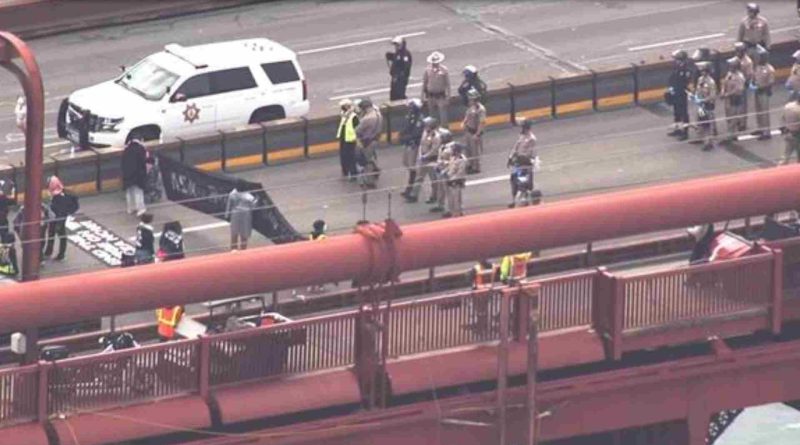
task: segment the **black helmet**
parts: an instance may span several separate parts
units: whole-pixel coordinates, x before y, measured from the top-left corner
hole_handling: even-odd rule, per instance
[[[439,128],[440,143],[445,144],[449,143],[453,140],[453,136],[452,133],[449,129],[445,128],[441,128],[440,130]]]
[[[367,97],[365,97],[360,100],[358,104],[359,108],[363,110],[370,108],[373,105],[371,99]]]
[[[672,54],[673,59],[681,61],[685,60],[689,57],[687,51],[680,49],[675,51]]]
[[[435,118],[430,116],[426,116],[422,121],[424,126],[428,128],[436,128],[438,124],[438,120]]]
[[[313,222],[313,229],[318,232],[321,232],[325,230],[326,223],[323,220],[319,219]]]
[[[457,153],[460,153],[465,151],[466,149],[466,145],[460,142],[455,142],[457,143],[452,144],[452,150]]]
[[[520,124],[520,125],[523,130],[527,130],[532,128],[533,122],[531,119],[524,119]]]

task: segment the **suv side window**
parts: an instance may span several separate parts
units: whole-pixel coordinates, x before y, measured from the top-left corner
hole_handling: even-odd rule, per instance
[[[187,99],[191,99],[204,96],[211,94],[211,83],[209,74],[201,74],[190,78],[179,87],[175,94],[181,94],[185,95]]]
[[[299,75],[292,61],[281,61],[279,62],[275,62],[263,64],[261,66],[264,71],[273,85],[297,81],[301,80],[300,79]]]
[[[257,86],[256,82],[248,66],[241,68],[228,69],[210,73],[211,79],[211,94],[217,94],[253,88]]]

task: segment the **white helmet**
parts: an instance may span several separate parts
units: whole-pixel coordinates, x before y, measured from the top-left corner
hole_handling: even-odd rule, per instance
[[[477,69],[474,65],[468,65],[464,67],[463,72],[466,73],[477,74],[478,70]]]
[[[342,99],[339,103],[340,108],[344,109],[348,109],[353,107],[353,101],[349,99],[345,98],[347,99]]]

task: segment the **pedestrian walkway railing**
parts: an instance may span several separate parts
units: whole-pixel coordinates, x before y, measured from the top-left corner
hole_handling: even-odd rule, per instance
[[[377,356],[384,360],[497,341],[500,334],[501,299],[510,296],[510,331],[518,341],[525,338],[529,295],[514,287],[486,286],[474,291],[399,303],[384,302],[377,306],[303,320],[96,355],[79,357],[0,371],[0,426],[70,414],[190,395],[208,396],[217,390],[236,384],[335,369],[373,369]],[[626,276],[612,274],[603,268],[528,282],[523,289],[539,289],[539,330],[555,334],[561,328],[591,327],[608,346],[608,358],[620,358],[623,352],[642,344],[641,335],[646,336],[648,346],[664,346],[705,339],[712,335],[744,335],[761,328],[780,333],[783,265],[781,251],[765,249],[760,253],[734,260]]]
[[[643,65],[633,65],[620,69],[517,85],[509,85],[489,91],[485,103],[489,125],[513,125],[522,118],[554,118],[571,113],[605,109],[662,100],[671,66],[670,61]],[[248,125],[232,131],[221,131],[189,140],[179,138],[152,145],[151,149],[207,170],[227,170],[268,165],[294,160],[317,157],[336,152],[339,148],[335,137],[339,117],[334,115],[311,119],[289,119],[261,124]],[[120,188],[120,148],[101,148],[75,154],[55,154],[45,160],[44,175],[57,174],[65,185],[77,193],[92,193]],[[406,111],[405,103],[385,103],[381,108],[384,118],[384,140],[390,143],[395,141]],[[790,55],[800,47],[796,39],[773,44],[770,51],[770,62],[777,68],[781,77],[786,75],[793,61]],[[24,190],[24,174],[18,166],[0,167],[0,177],[15,180],[18,190]],[[457,131],[465,109],[457,97],[451,100],[451,128]],[[715,62],[721,68],[728,53],[719,53]]]

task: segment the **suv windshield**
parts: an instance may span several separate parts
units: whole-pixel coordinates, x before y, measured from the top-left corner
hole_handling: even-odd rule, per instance
[[[115,81],[116,83],[141,96],[148,100],[156,101],[161,99],[167,92],[170,87],[177,81],[178,75],[171,72],[158,65],[149,59],[145,59],[137,64]]]

